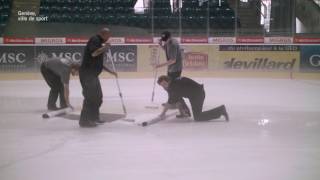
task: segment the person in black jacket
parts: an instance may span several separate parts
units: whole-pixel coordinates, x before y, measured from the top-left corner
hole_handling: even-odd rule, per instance
[[[81,84],[83,91],[84,100],[79,123],[80,127],[95,127],[98,123],[102,123],[105,121],[101,121],[99,115],[99,109],[102,104],[102,98],[103,96],[100,81],[98,77],[100,73],[101,73],[103,69],[117,77],[117,73],[112,71],[103,65],[103,58],[104,52],[110,48],[110,44],[107,42],[111,34],[110,30],[107,28],[102,28],[98,34],[90,38],[86,46],[84,51],[84,55],[82,63],[80,67],[79,75]]]
[[[170,77],[164,75],[159,77],[157,83],[161,86],[168,91],[169,97],[168,105],[164,107],[163,111],[160,115],[161,118],[164,118],[167,111],[172,106],[176,106],[181,107],[181,104],[179,103],[179,99],[184,97],[189,99],[191,105],[194,118],[195,121],[205,121],[213,119],[219,118],[223,115],[227,121],[229,121],[229,117],[224,105],[217,107],[207,111],[202,111],[205,95],[204,86],[191,79],[186,77],[182,77],[171,80]]]

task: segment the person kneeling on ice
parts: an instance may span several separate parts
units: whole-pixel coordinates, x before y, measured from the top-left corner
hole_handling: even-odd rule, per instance
[[[79,67],[80,69],[80,64],[77,63],[70,59],[55,57],[56,58],[51,58],[47,60],[41,64],[41,71],[42,75],[50,88],[50,90],[47,105],[48,110],[56,110],[64,108],[69,107],[73,108],[70,103],[69,98],[69,86],[70,74],[74,75],[72,76],[78,75]],[[58,98],[59,95],[60,104],[60,108],[56,107],[56,102]]]
[[[164,108],[162,112],[159,117],[163,119],[168,109],[170,109],[175,106],[178,106],[180,113],[184,113],[184,110],[179,102],[179,99],[184,97],[189,99],[191,105],[194,118],[195,121],[205,121],[213,119],[219,118],[223,115],[227,121],[229,121],[229,117],[224,105],[217,107],[207,111],[202,111],[204,101],[205,97],[205,92],[202,84],[200,84],[189,78],[185,77],[180,77],[176,79],[172,80],[167,76],[164,75],[159,77],[157,83],[161,86],[168,91],[169,97],[168,104]]]

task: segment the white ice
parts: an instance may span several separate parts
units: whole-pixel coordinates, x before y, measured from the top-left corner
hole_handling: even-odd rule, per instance
[[[206,95],[204,109],[212,108],[221,104],[225,104],[230,115],[230,122],[226,123],[223,118],[208,122],[195,122],[190,119],[172,119],[160,122],[151,126],[143,127],[120,121],[116,121],[91,129],[79,128],[77,121],[58,117],[46,120],[41,118],[41,113],[45,112],[48,88],[43,80],[13,81],[0,81],[0,180],[152,180],[319,180],[320,173],[320,81],[277,79],[239,79],[195,78],[197,81],[205,84]],[[150,103],[153,79],[124,79],[120,79],[121,88],[129,115],[139,118],[160,114],[160,109],[154,110],[144,108]],[[102,79],[104,102],[101,108],[101,113],[109,113],[122,114],[122,109],[114,79]],[[82,104],[81,87],[78,80],[72,80],[71,85],[71,102],[76,107],[78,115]],[[166,101],[166,93],[157,86],[155,102],[161,103]]]

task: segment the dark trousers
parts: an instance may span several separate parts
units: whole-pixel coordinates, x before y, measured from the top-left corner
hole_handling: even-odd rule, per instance
[[[204,101],[205,97],[205,92],[202,86],[202,90],[193,97],[189,99],[191,104],[192,109],[194,118],[197,121],[205,121],[218,118],[222,115],[224,111],[224,107],[223,105],[212,109],[207,111],[202,111]]]
[[[103,96],[100,81],[97,75],[93,74],[92,72],[88,72],[80,70],[79,72],[80,82],[83,90],[82,92],[84,97],[82,110],[81,113],[80,120],[81,122],[90,121],[95,121],[99,120],[99,116],[100,112],[99,110],[101,105],[102,105],[102,98]]]
[[[59,96],[60,103],[60,107],[62,108],[67,107],[64,95],[64,86],[61,80],[60,76],[56,75],[53,71],[49,69],[43,64],[41,66],[41,72],[46,82],[50,88],[50,90],[47,104],[47,108],[50,109],[56,109],[56,102]]]
[[[168,76],[172,79],[170,80],[173,80],[181,76],[182,71],[178,71],[176,72],[168,72],[167,75]]]
[[[191,114],[189,109],[183,98],[181,98],[178,100],[178,104],[179,102],[181,106],[180,105],[180,110],[181,110],[185,113]],[[182,71],[179,71],[175,72],[168,72],[167,75],[171,78],[169,79],[173,80],[181,76]]]

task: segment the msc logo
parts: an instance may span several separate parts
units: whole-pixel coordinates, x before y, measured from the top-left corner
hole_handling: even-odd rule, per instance
[[[42,63],[49,60],[51,58],[49,57],[56,58],[62,58],[71,59],[73,61],[78,63],[81,62],[82,54],[80,52],[68,53],[70,52],[65,53],[61,52],[62,53],[56,53],[52,52],[51,55],[51,56],[46,53],[42,52],[40,53],[39,53],[35,59],[41,64]]]
[[[22,63],[26,62],[26,54],[24,53],[2,53],[4,54],[0,54],[0,64],[24,64]]]
[[[107,57],[107,62],[111,62],[113,59],[115,62],[126,63],[134,63],[136,58],[135,59],[136,55],[134,52],[116,52],[112,54],[110,53],[106,53]]]
[[[310,64],[315,67],[319,67],[320,65],[320,55],[316,54],[311,56],[310,55],[309,62]]]

